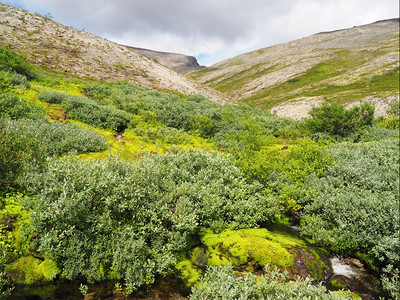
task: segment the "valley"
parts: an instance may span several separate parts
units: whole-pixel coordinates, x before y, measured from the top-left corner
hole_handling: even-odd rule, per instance
[[[398,20],[389,20],[349,29],[320,34],[246,54],[183,75],[129,49],[86,32],[65,26],[41,16],[0,3],[0,299],[294,299],[398,299],[399,291],[399,110],[398,37],[395,33]]]

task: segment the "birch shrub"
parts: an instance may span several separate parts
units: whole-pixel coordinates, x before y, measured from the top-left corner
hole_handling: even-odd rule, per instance
[[[71,152],[83,153],[88,152],[95,152],[102,151],[107,149],[107,139],[94,131],[85,129],[74,124],[53,123],[37,120],[27,120],[9,121],[8,124],[8,129],[11,131],[23,131],[28,137],[36,139],[41,144],[42,155],[51,156],[59,156]]]
[[[191,151],[161,156],[151,156],[143,158],[134,164],[120,162],[117,158],[84,161],[72,158],[58,159],[49,159],[45,170],[39,174],[28,174],[24,180],[31,192],[37,194],[36,201],[32,202],[32,224],[40,231],[39,251],[58,263],[67,279],[71,279],[82,276],[91,281],[109,278],[125,281],[127,291],[131,292],[141,285],[152,283],[156,275],[165,275],[171,272],[171,266],[176,262],[175,255],[186,247],[198,233],[200,226],[220,230],[227,228],[249,228],[268,221],[275,211],[275,203],[264,194],[262,186],[257,183],[248,184],[238,169],[227,159],[217,154]]]
[[[325,287],[320,284],[314,284],[310,278],[299,278],[295,281],[290,280],[287,272],[282,272],[276,268],[270,268],[266,265],[266,274],[257,276],[247,272],[238,276],[233,272],[231,264],[225,266],[209,267],[206,273],[200,280],[199,284],[192,288],[192,292],[188,299],[195,300],[208,300],[212,299],[225,300],[235,299],[239,300],[254,299],[297,299],[320,299],[324,300],[345,299],[353,299],[350,292],[328,292]]]
[[[350,143],[338,144],[331,147],[330,152],[336,164],[327,168],[325,175],[311,175],[304,186],[309,191],[303,199],[302,205],[305,205],[304,214],[301,224],[302,233],[312,237],[315,242],[329,246],[333,250],[340,253],[363,254],[363,258],[369,260],[371,265],[377,269],[395,269],[400,267],[400,260],[399,233],[400,229],[399,206],[399,142],[397,138],[356,144]],[[384,282],[390,283],[392,279],[386,279],[392,275],[386,274]]]

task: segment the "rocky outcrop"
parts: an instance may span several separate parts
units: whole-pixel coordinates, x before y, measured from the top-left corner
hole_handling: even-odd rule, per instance
[[[200,69],[204,68],[204,66],[200,66],[196,58],[195,57],[182,54],[165,52],[151,50],[147,49],[139,48],[129,46],[125,46],[134,51],[163,65],[168,67],[177,72],[184,74]]]

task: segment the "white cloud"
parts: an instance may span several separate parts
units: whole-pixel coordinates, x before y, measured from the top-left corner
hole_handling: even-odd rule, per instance
[[[16,0],[3,2],[13,5],[21,6],[31,12],[51,13],[55,21],[78,28],[85,28],[85,30],[123,44],[163,51],[183,53],[203,57],[200,63],[208,65],[237,54],[307,36],[318,32],[340,29],[374,22],[379,20],[398,17],[398,0],[285,0],[281,1],[269,0],[143,0],[65,0],[61,1],[47,0]]]

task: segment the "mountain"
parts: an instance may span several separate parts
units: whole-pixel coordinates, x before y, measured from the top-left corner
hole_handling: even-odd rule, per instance
[[[195,57],[182,54],[157,51],[129,46],[125,46],[140,54],[156,61],[161,64],[166,66],[177,72],[185,74],[196,70],[204,68],[204,66],[200,66],[196,58]]]
[[[78,76],[88,77],[108,81],[117,81],[126,80],[143,87],[187,94],[202,94],[212,100],[223,104],[226,100],[222,94],[203,86],[184,76],[140,54],[125,47],[90,33],[57,23],[50,19],[21,9],[0,3],[0,44],[10,44],[14,50],[26,54],[30,61],[36,65]]]
[[[343,103],[349,103],[368,97],[376,100],[397,95],[399,91],[399,19],[391,19],[367,25],[329,32],[323,32],[304,38],[244,54],[223,61],[204,69],[191,72],[190,76],[198,81],[224,93],[238,102],[283,112],[283,116],[290,107],[295,105],[295,111],[321,102],[324,97],[331,98]]]

